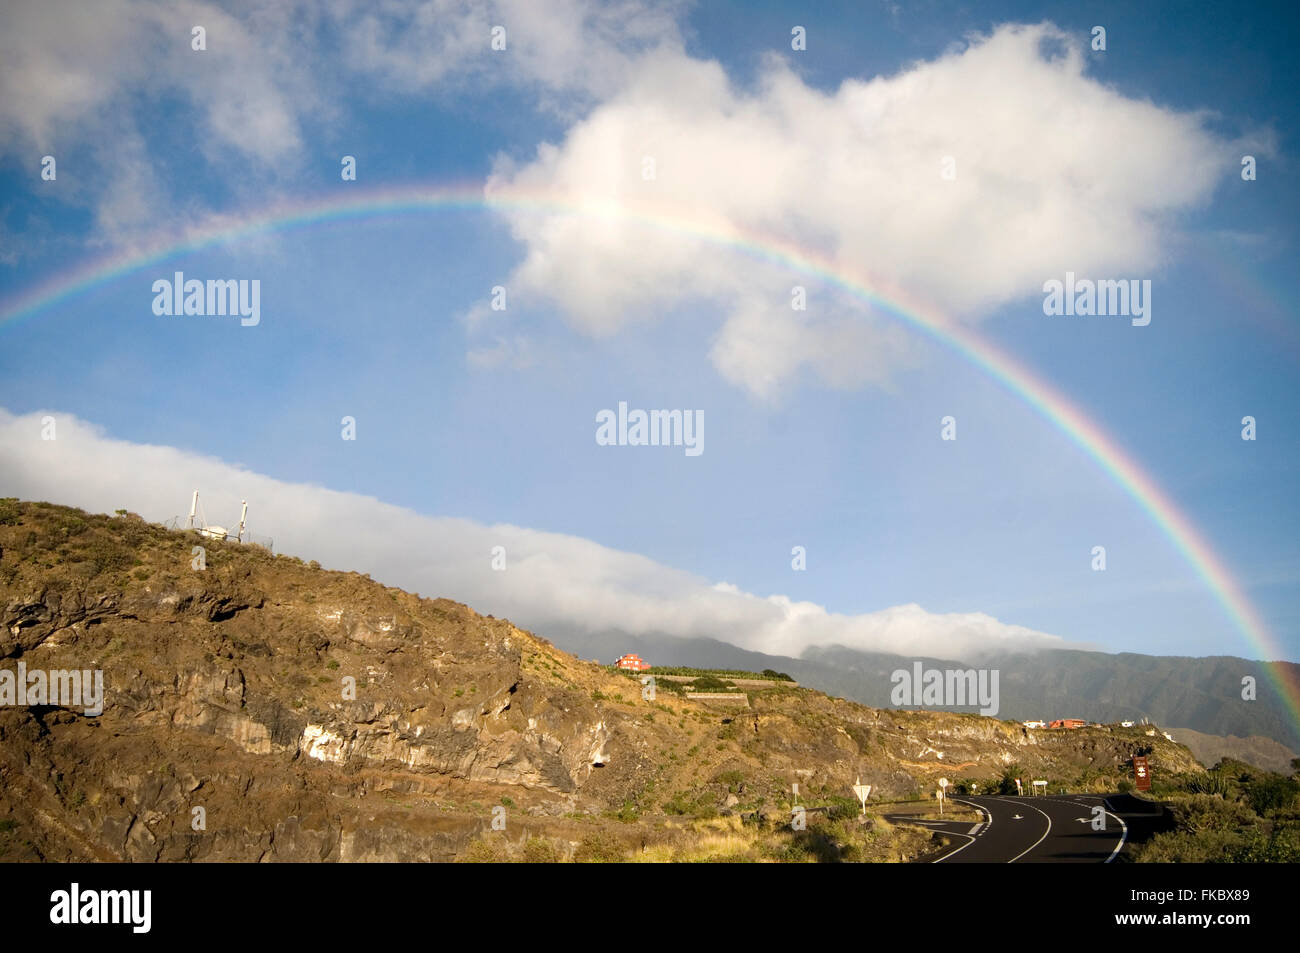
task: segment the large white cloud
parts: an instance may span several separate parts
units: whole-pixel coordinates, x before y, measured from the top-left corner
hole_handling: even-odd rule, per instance
[[[829,93],[808,85],[777,56],[767,60],[754,90],[736,88],[721,66],[664,47],[639,59],[626,87],[524,163],[501,160],[487,192],[542,192],[559,204],[584,208],[586,215],[515,210],[504,212],[526,253],[512,280],[519,292],[551,298],[575,326],[594,335],[613,334],[631,321],[648,320],[687,301],[704,301],[722,314],[721,325],[701,328],[720,373],[757,395],[768,397],[804,367],[836,383],[857,383],[878,378],[899,347],[874,332],[849,341],[842,330],[855,309],[826,289],[801,317],[790,310],[791,274],[690,234],[693,227],[741,238],[758,235],[817,252],[845,271],[968,320],[1024,296],[1041,296],[1042,282],[1067,271],[1104,277],[1150,277],[1164,261],[1180,213],[1205,201],[1240,153],[1206,129],[1205,118],[1127,97],[1093,77],[1077,40],[1049,25],[1004,27],[894,76],[844,82]],[[676,221],[683,229],[646,224],[644,219]],[[942,174],[951,156],[955,178]]]
[[[802,54],[766,59],[752,87],[739,88],[718,62],[694,58],[684,50],[678,2],[571,0],[261,0],[231,9],[207,0],[107,0],[93,5],[21,0],[0,6],[0,143],[29,159],[51,150],[62,159],[58,195],[95,207],[102,237],[121,243],[219,216],[200,196],[169,196],[145,110],[176,99],[189,105],[186,123],[163,134],[188,136],[225,177],[238,204],[262,204],[267,192],[291,191],[308,156],[357,102],[396,95],[448,101],[487,90],[514,90],[513,109],[531,99],[573,120],[556,143],[543,143],[529,162],[500,160],[486,190],[491,196],[522,189],[586,213],[506,212],[525,256],[509,281],[518,301],[552,300],[575,327],[599,337],[689,304],[703,304],[699,338],[721,376],[758,397],[773,400],[803,374],[842,388],[882,382],[915,357],[899,329],[833,289],[692,235],[692,229],[813,250],[850,275],[968,320],[1040,290],[1043,281],[1067,271],[1102,277],[1150,277],[1163,265],[1183,212],[1207,200],[1220,176],[1238,161],[1241,147],[1209,131],[1204,117],[1126,96],[1096,78],[1077,39],[1048,24],[1004,26],[891,76],[847,80],[829,92],[805,83],[790,67]],[[474,364],[520,363],[533,344],[510,324],[514,315],[469,322]],[[810,284],[808,311],[789,308],[793,282]],[[208,29],[206,53],[188,47],[192,24]],[[492,27],[506,28],[507,50],[490,50]],[[941,175],[947,157],[955,162],[955,179]]]
[[[487,89],[513,89],[567,116],[623,84],[634,58],[647,48],[681,47],[676,21],[679,4],[620,0],[490,0],[252,0],[232,6],[212,0],[96,0],[12,0],[0,5],[0,149],[21,157],[22,167],[35,170],[41,154],[52,153],[60,163],[57,197],[95,208],[100,240],[122,244],[208,213],[195,195],[167,195],[156,153],[184,146],[201,152],[242,204],[265,204],[266,191],[291,190],[301,170],[315,162],[308,144],[314,135],[331,132],[354,100],[395,95],[442,99]],[[499,25],[506,29],[506,51],[490,49],[491,29]],[[200,25],[206,32],[206,50],[191,49],[191,30]],[[170,103],[181,107],[160,124],[160,107]]]
[[[551,625],[566,631],[622,631],[720,639],[748,649],[797,656],[808,646],[838,644],[860,649],[967,659],[992,651],[1066,646],[1060,638],[1002,622],[982,613],[932,614],[913,604],[860,615],[843,615],[780,595],[762,597],[581,538],[508,525],[489,526],[462,519],[425,516],[360,495],[280,481],[217,460],[165,446],[141,445],[114,439],[73,416],[53,412],[56,439],[42,440],[44,411],[18,416],[0,408],[0,495],[51,501],[105,513],[124,507],[157,522],[187,512],[191,489],[199,488],[210,521],[234,526],[242,497],[250,500],[250,531],[274,537],[276,550],[319,560],[329,568],[363,571],[384,582],[424,594],[446,596],[545,634]],[[505,547],[506,570],[491,568],[492,549]]]

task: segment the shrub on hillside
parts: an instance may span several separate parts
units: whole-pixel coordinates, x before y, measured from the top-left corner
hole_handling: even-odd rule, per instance
[[[115,573],[132,567],[135,562],[134,555],[130,549],[111,538],[96,536],[83,550],[84,557],[95,565],[98,573]]]
[[[1245,793],[1247,800],[1256,813],[1263,815],[1274,810],[1293,807],[1300,792],[1300,781],[1271,772],[1247,782],[1245,786]]]
[[[525,863],[557,863],[564,859],[560,850],[555,842],[549,838],[529,836],[524,846],[521,859]]]
[[[696,678],[693,683],[693,690],[700,692],[711,692],[722,691],[734,686],[730,683],[711,675],[704,675]]]
[[[615,863],[624,862],[627,858],[627,848],[616,838],[604,832],[596,832],[585,837],[579,844],[574,853],[575,862],[598,863]]]

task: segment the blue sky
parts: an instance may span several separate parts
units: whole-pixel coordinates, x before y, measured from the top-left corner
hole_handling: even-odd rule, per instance
[[[520,9],[441,7],[437,38],[465,26],[473,42],[438,44],[415,26],[363,44],[364,10],[335,21],[283,6],[268,18],[199,3],[176,15],[150,4],[109,4],[114,21],[59,35],[57,16],[20,4],[0,16],[27,52],[4,57],[0,299],[6,300],[89,259],[277,203],[385,186],[533,182],[581,196],[605,187],[589,141],[659,128],[657,148],[672,209],[684,204],[884,272],[914,299],[934,302],[1052,382],[1137,459],[1212,543],[1291,659],[1300,659],[1296,279],[1296,68],[1287,41],[1294,15],[1285,5],[1189,13],[1179,4],[726,4],[606,7],[574,1],[542,25],[516,31]],[[994,380],[908,328],[811,279],[728,252],[679,254],[684,238],[590,229],[570,240],[541,217],[463,210],[331,223],[211,249],[124,276],[0,330],[0,406],[16,416],[51,411],[101,428],[102,438],[208,456],[275,480],[359,494],[421,514],[572,536],[765,599],[778,594],[850,618],[915,603],[930,615],[984,613],[1002,624],[1122,652],[1255,655],[1180,554],[1103,470]],[[960,87],[984,89],[962,143],[998,136],[999,164],[968,145],[957,159],[964,211],[911,214],[931,193],[855,195],[856,170],[911,161],[913,144],[951,123],[936,65],[947,63]],[[1073,262],[1096,277],[1152,279],[1153,319],[1045,317],[1040,286]],[[153,315],[151,283],[179,268],[189,276],[260,279],[262,324]],[[595,445],[595,413],[617,405],[704,410],[705,452]],[[567,553],[538,544],[552,565],[534,586],[570,594],[535,606],[517,590],[500,602],[523,625],[586,619],[606,585]],[[1042,24],[1079,50],[1081,73],[1063,75],[1053,117],[1036,115],[1034,56],[984,42],[1006,24]],[[373,543],[377,577],[495,612],[494,579],[410,574],[409,556]],[[91,506],[110,479],[72,457],[46,494],[22,442],[1,448],[22,491]],[[860,154],[830,134],[854,119],[842,83],[874,78],[888,108]],[[733,635],[726,609],[695,614],[692,590],[661,592],[652,578],[630,583],[662,601],[653,625],[689,617],[688,634]],[[251,502],[257,528],[310,559],[330,542],[300,514]],[[131,506],[155,520],[183,511],[191,489],[178,473]],[[820,326],[790,325],[764,308],[803,283]],[[693,104],[672,83],[707,65],[732,85]],[[96,93],[75,96],[53,80],[77,62],[94,71]],[[493,61],[479,26],[504,21],[514,45]],[[189,24],[207,16],[209,52],[189,51]],[[1252,150],[1259,179],[1242,182],[1234,158]],[[505,314],[483,310],[496,284],[511,294]],[[1080,196],[1102,195],[1096,221],[1080,221]],[[358,156],[358,182],[339,180],[340,155]],[[351,569],[348,544],[336,539],[328,564]],[[794,652],[812,636],[786,635],[764,646]],[[1092,25],[1107,26],[1107,51],[1087,49]],[[40,181],[39,159],[57,156],[58,181]],[[939,440],[939,419],[957,416],[958,440]],[[828,137],[778,157],[784,138]],[[251,495],[245,487],[214,485],[214,501]],[[1244,414],[1258,418],[1259,440],[1239,439]],[[789,49],[793,24],[808,28],[807,51]],[[1092,546],[1107,547],[1107,572],[1090,570]],[[340,440],[342,416],[357,418],[358,440]],[[807,547],[808,571],[791,570],[794,545]],[[781,81],[805,107],[781,107]],[[728,180],[745,174],[756,184],[730,194]],[[940,622],[916,635],[945,645]],[[1021,254],[1040,245],[1057,268]],[[1079,116],[1056,123],[1077,92]],[[588,70],[561,54],[574,41]]]

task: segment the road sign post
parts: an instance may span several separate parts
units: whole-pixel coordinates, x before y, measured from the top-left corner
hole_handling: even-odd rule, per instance
[[[1147,758],[1144,756],[1134,756],[1132,759],[1135,781],[1137,789],[1141,791],[1149,791],[1151,787],[1150,772]]]
[[[869,797],[872,787],[871,785],[861,785],[860,776],[852,787],[853,792],[858,798],[862,807],[862,814],[866,815],[865,806],[866,802]]]
[[[938,780],[939,788],[939,799],[940,815],[943,816],[943,807],[946,791],[949,781],[945,778],[941,778]]]

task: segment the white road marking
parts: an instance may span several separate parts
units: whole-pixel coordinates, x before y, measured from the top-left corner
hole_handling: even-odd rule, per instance
[[[1113,861],[1124,845],[1127,835],[1127,826],[1123,819],[1110,812],[1108,800],[1104,798],[1102,800],[1106,809],[1106,813],[1117,820],[1121,826],[1121,835],[1118,844],[1104,863],[1109,863]]]
[[[1127,836],[1127,826],[1123,819],[1109,810],[1109,806],[1108,799],[1104,797],[1099,797],[1104,807],[1104,812],[1109,816],[1114,818],[1121,825],[1121,834],[1120,839],[1117,845],[1104,863],[1111,863],[1125,844]],[[1094,806],[1072,798],[1073,803],[1090,808]]]
[[[955,850],[949,853],[935,859],[930,863],[937,863],[947,859],[969,846],[975,842],[975,838],[968,835],[957,832],[952,832],[953,836],[968,837],[967,842]]]
[[[977,804],[954,797],[949,799],[974,808],[980,812],[986,819],[984,826],[985,833],[993,824],[992,814]],[[954,856],[962,850],[974,843],[976,838],[970,834],[962,834],[958,832],[953,832],[955,836],[959,836],[968,838],[967,842],[960,847],[932,861],[932,863],[937,863]],[[972,828],[972,835],[976,828]]]
[[[988,830],[993,825],[993,818],[991,813],[978,804],[954,797],[950,799],[977,809],[986,819],[985,823],[973,826],[968,834],[950,832],[953,836],[966,837],[968,841],[956,849],[930,862],[941,862],[955,855],[975,841],[975,835]],[[1023,800],[1023,797],[1006,797],[1040,813],[1047,822],[1047,828],[1037,841],[1024,851],[1010,859],[1007,863],[1013,863],[1032,851],[1051,833],[1051,819],[1049,815]],[[1107,798],[1099,797],[1103,804],[1105,813],[1116,820],[1121,828],[1121,835],[1118,843],[1104,863],[1111,863],[1127,841],[1127,826],[1124,820],[1110,810]],[[1094,806],[1071,798],[1063,799],[1079,806],[1090,807]],[[1012,819],[1025,819],[1020,815],[1014,815]],[[1080,823],[1088,818],[1079,818]]]
[[[986,829],[992,826],[993,822],[993,818],[991,813],[978,804],[955,797],[949,799],[975,808],[984,818],[984,825]]]
[[[1032,845],[1024,851],[1007,861],[1007,863],[1013,863],[1038,846],[1046,837],[1050,833],[1051,827],[1051,819],[1046,813],[1029,804],[1024,804],[1029,808],[1034,810],[1042,815],[1047,822],[1047,828],[1042,836]]]

